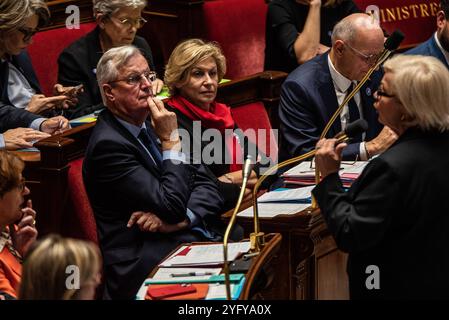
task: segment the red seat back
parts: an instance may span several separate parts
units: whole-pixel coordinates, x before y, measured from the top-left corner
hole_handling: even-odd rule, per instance
[[[45,95],[50,96],[52,95],[53,87],[57,80],[58,69],[57,60],[61,52],[70,44],[95,28],[96,24],[97,23],[92,22],[88,23],[80,24],[80,29],[74,29],[60,28],[39,32],[33,38],[33,43],[28,47],[28,51],[31,58],[34,69],[41,86],[42,91]]]
[[[90,204],[84,185],[82,175],[82,165],[84,157],[69,162],[70,167],[68,173],[68,190],[69,196],[67,208],[64,214],[63,231],[64,235],[72,237],[91,241],[98,244],[97,231],[96,224],[93,211]]]
[[[265,25],[267,6],[264,0],[217,0],[213,1],[206,1],[203,6],[203,11],[208,40],[217,41],[223,49],[227,62],[227,72],[225,77],[231,79],[236,79],[263,71],[264,63],[265,35]]]
[[[428,39],[436,29],[436,14],[439,10],[438,1],[418,0],[414,1],[406,0],[378,0],[374,1],[370,0],[355,0],[355,2],[360,9],[365,11],[368,6],[376,5],[379,9],[378,14],[381,25],[385,30],[391,34],[394,30],[399,29],[405,34],[405,38],[400,47],[403,48],[413,47]]]
[[[251,142],[256,144],[261,152],[269,156],[273,160],[277,160],[278,147],[276,136],[272,130],[269,118],[264,105],[262,102],[255,102],[240,106],[231,108],[232,115],[239,128],[245,132]],[[253,129],[255,134],[251,134],[247,129]]]

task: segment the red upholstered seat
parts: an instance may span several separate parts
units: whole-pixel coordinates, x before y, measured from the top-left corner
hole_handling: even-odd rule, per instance
[[[374,5],[378,7],[378,14],[381,25],[387,32],[391,33],[396,29],[400,29],[405,35],[405,39],[401,44],[400,48],[404,48],[413,47],[428,39],[436,29],[436,14],[439,9],[438,5],[439,1],[418,0],[414,1],[406,0],[397,0],[393,1],[389,0],[355,0],[355,2],[360,9],[365,11],[368,6]]]
[[[227,61],[227,72],[225,77],[231,79],[236,79],[263,71],[264,61],[265,37],[265,23],[267,6],[264,0],[217,0],[213,1],[206,1],[203,6],[203,11],[208,40],[217,41],[221,46]]]
[[[278,149],[276,137],[272,131],[270,121],[264,105],[262,102],[255,102],[232,108],[231,110],[233,117],[239,128],[245,132],[251,142],[257,144],[259,150],[269,156],[275,161],[277,158]],[[251,135],[247,129],[253,129],[255,134]],[[258,130],[263,129],[265,130]]]
[[[68,210],[64,213],[63,230],[64,235],[72,237],[91,241],[98,244],[97,231],[94,215],[85,189],[82,177],[82,165],[84,157],[70,162],[70,167],[68,173],[68,204],[66,210]]]
[[[86,34],[95,28],[96,24],[97,23],[92,22],[88,23],[80,24],[80,29],[74,29],[60,28],[39,32],[33,38],[33,43],[27,48],[32,61],[33,66],[41,86],[43,93],[48,96],[52,95],[53,86],[57,81],[57,77],[58,69],[57,60],[63,49],[82,36]]]

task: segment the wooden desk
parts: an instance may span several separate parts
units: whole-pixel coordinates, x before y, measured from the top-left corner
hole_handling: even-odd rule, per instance
[[[279,256],[275,266],[277,271],[271,291],[264,294],[263,298],[270,299],[311,300],[344,299],[349,299],[348,279],[346,272],[347,255],[338,249],[323,220],[319,210],[311,211],[306,210],[293,215],[281,215],[274,218],[260,218],[260,230],[266,233],[279,232],[283,239]],[[253,218],[238,217],[237,221],[245,230],[245,236],[254,231]]]
[[[274,267],[277,265],[278,255],[282,240],[282,236],[278,233],[265,234],[265,246],[256,257],[252,258],[252,262],[249,269],[245,275],[245,282],[240,295],[239,300],[250,300],[257,299],[264,296],[266,291],[270,290],[270,286],[274,284],[275,275],[279,271]],[[181,246],[186,245],[192,246],[193,245],[216,244],[216,242],[212,243],[187,243],[179,246],[169,254],[167,256],[163,261],[169,257],[181,247]],[[160,268],[156,267],[150,274],[148,278],[152,278]]]

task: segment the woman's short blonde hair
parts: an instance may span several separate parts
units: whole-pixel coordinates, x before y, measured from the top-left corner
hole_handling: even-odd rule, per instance
[[[17,30],[25,26],[27,19],[36,14],[39,18],[38,28],[44,26],[48,23],[50,17],[50,13],[46,4],[43,0],[2,0],[0,3],[0,40],[3,40],[4,35]]]
[[[171,54],[165,69],[164,80],[165,84],[167,85],[172,96],[178,93],[176,86],[182,86],[187,83],[189,74],[193,67],[202,61],[211,57],[214,58],[217,65],[218,80],[221,81],[226,71],[226,60],[217,42],[206,42],[200,39],[189,39],[178,44]]]
[[[445,66],[437,59],[429,56],[409,55],[398,55],[384,63],[384,70],[393,74],[393,80],[391,86],[393,95],[397,97],[404,107],[408,117],[413,124],[423,129],[436,129],[443,131],[449,129],[449,72]]]
[[[134,9],[141,8],[141,9],[145,8],[147,4],[147,0],[93,0],[93,12],[95,17],[99,12],[106,16],[110,16],[120,9],[126,7],[132,8]]]
[[[99,251],[96,245],[90,242],[62,237],[58,235],[48,235],[50,236],[36,242],[34,246],[30,249],[25,257],[22,272],[22,277],[19,295],[19,299],[36,300],[73,300],[77,299],[81,288],[91,281],[96,281],[102,264]],[[79,275],[79,279],[72,281],[68,279],[70,275]],[[78,288],[75,284],[79,284]]]

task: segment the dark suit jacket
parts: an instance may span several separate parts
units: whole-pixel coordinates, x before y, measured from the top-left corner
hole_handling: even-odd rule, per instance
[[[84,92],[78,96],[79,102],[76,106],[65,111],[65,114],[68,119],[72,119],[78,117],[91,113],[104,107],[102,101],[100,92],[96,77],[96,68],[99,61],[103,54],[99,39],[99,28],[98,26],[85,36],[79,39],[63,50],[58,59],[58,83],[67,86],[76,86],[80,84],[84,84]],[[148,44],[144,38],[136,36],[132,44],[141,50],[142,53],[147,60],[151,70],[155,70],[151,50]]]
[[[349,191],[345,192],[337,174],[328,175],[313,191],[329,228],[341,250],[349,252],[348,270],[351,298],[421,298],[425,299],[440,298],[449,299],[449,278],[447,274],[449,267],[449,203],[447,178],[449,174],[449,132],[440,133],[436,131],[426,132],[416,129],[409,129],[386,151],[371,161]],[[366,268],[372,264],[379,268],[380,290],[367,290],[365,282],[372,272],[366,272]]]
[[[8,95],[8,89],[9,67],[8,63],[6,61],[0,64],[0,93],[1,97],[0,106],[0,133],[1,133],[7,130],[19,127],[29,127],[32,122],[36,119],[41,118],[41,117],[20,108],[17,108],[11,104]],[[26,51],[24,51],[18,55],[11,58],[11,63],[19,69],[37,93],[41,92],[39,83],[35,74],[28,55]]]
[[[169,234],[142,232],[135,226],[127,229],[127,222],[132,212],[139,210],[152,212],[168,223],[180,222],[186,218],[186,208],[190,209],[199,217],[205,228],[219,234],[224,231],[217,212],[221,211],[223,201],[215,184],[205,172],[202,166],[197,167],[186,164],[176,164],[169,160],[163,161],[163,170],[159,169],[139,143],[117,120],[109,111],[105,110],[100,115],[90,138],[83,167],[83,177],[87,192],[94,211],[104,260],[106,284],[106,297],[115,298],[133,298],[144,279],[155,265],[180,243],[206,240],[200,234],[189,229]],[[149,122],[146,127],[151,127]],[[222,240],[218,236],[216,240]]]
[[[405,52],[405,54],[416,55],[432,56],[438,58],[449,70],[449,66],[444,56],[444,55],[438,46],[435,40],[434,35],[432,35],[427,41],[412,49]]]
[[[281,140],[280,159],[282,161],[307,152],[313,149],[325,126],[338,106],[336,95],[328,64],[328,52],[302,65],[293,71],[287,78],[282,87],[279,108]],[[382,130],[377,118],[377,113],[373,107],[374,99],[372,95],[377,88],[381,78],[377,74],[372,81],[368,81],[360,90],[364,118],[369,124],[365,140],[368,141],[374,138]],[[359,143],[348,144],[343,153],[344,159],[353,159],[359,152]],[[341,123],[338,117],[326,137],[332,137],[341,131]]]

